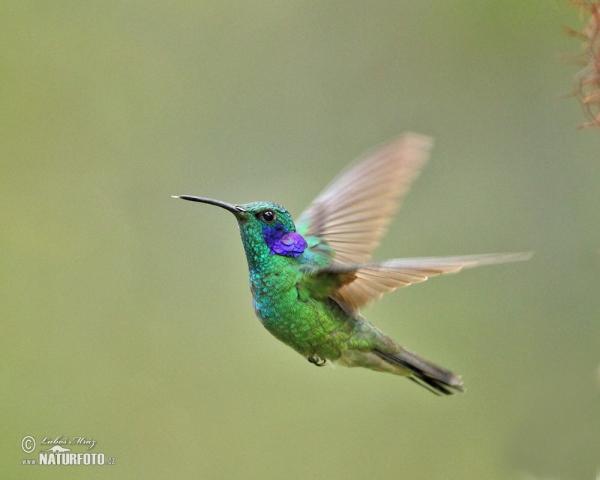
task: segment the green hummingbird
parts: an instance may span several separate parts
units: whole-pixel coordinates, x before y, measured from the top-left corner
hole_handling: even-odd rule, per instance
[[[298,352],[314,365],[321,366],[328,361],[348,367],[362,367],[407,377],[437,394],[451,394],[464,389],[461,378],[450,371],[424,359],[407,350],[360,315],[361,308],[397,288],[424,281],[430,277],[481,265],[526,260],[531,254],[521,253],[399,259],[376,262],[370,261],[371,253],[385,232],[391,216],[428,157],[433,141],[428,137],[415,134],[406,134],[356,163],[336,178],[299,217],[296,224],[285,208],[275,203],[263,202],[232,204],[208,198],[184,195],[173,197],[214,205],[229,211],[236,217],[247,259],[254,309],[263,326],[278,339]]]

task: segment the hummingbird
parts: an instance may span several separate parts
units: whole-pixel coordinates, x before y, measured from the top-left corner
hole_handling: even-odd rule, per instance
[[[361,308],[398,288],[425,281],[430,277],[476,266],[526,260],[530,253],[487,254],[460,256],[396,259],[379,262],[371,261],[371,254],[385,232],[393,214],[429,156],[433,139],[423,135],[408,133],[358,160],[334,179],[294,223],[289,212],[279,204],[264,201],[241,204],[233,204],[209,198],[184,195],[173,197],[220,207],[232,213],[237,220],[247,260],[254,310],[262,324],[271,334],[317,366],[330,362],[349,367],[362,367],[403,376],[439,395],[449,395],[464,390],[461,377],[409,351],[361,316]]]

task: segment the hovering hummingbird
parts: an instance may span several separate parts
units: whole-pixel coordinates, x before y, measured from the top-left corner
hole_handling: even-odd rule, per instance
[[[213,199],[185,195],[173,197],[214,205],[229,211],[236,217],[247,259],[254,309],[263,326],[278,339],[294,349],[314,365],[321,366],[330,361],[349,367],[363,367],[404,376],[437,394],[451,394],[464,389],[459,376],[408,351],[361,316],[360,309],[389,291],[426,280],[430,277],[481,265],[526,260],[531,256],[525,253],[399,259],[371,262],[371,253],[385,232],[391,216],[428,157],[432,142],[431,138],[415,134],[406,134],[352,166],[336,178],[299,217],[295,224],[285,207],[271,202],[232,204]]]

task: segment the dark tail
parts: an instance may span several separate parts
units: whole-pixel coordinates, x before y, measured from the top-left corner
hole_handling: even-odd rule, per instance
[[[463,383],[460,377],[447,370],[421,358],[414,354],[406,350],[396,353],[390,354],[377,350],[373,350],[379,357],[391,363],[396,364],[407,369],[411,372],[409,379],[426,388],[433,393],[437,395],[451,395],[455,393],[464,391]]]

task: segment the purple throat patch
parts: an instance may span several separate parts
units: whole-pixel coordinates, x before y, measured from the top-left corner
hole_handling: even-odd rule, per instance
[[[295,232],[286,232],[281,224],[279,224],[275,227],[269,227],[264,229],[263,232],[264,238],[267,245],[270,249],[270,254],[275,254],[297,258],[307,247],[307,243],[301,235]]]

